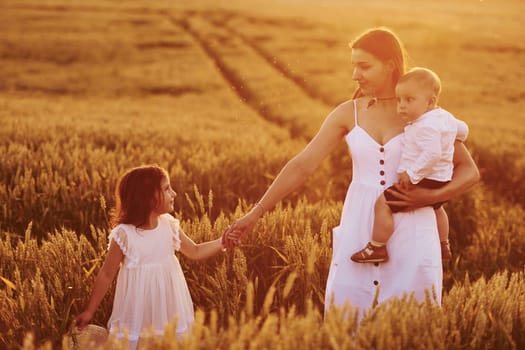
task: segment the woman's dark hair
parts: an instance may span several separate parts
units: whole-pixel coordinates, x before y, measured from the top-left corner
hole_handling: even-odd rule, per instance
[[[127,171],[119,178],[115,192],[116,207],[112,214],[112,225],[115,226],[119,224],[131,224],[135,226],[140,226],[148,222],[149,216],[154,208],[158,205],[158,195],[161,189],[161,180],[168,177],[167,171],[155,165],[148,165],[134,168]]]
[[[361,49],[371,54],[380,60],[385,63],[392,61],[394,65],[394,71],[392,77],[394,83],[396,83],[405,72],[405,51],[399,38],[390,29],[381,27],[368,30],[357,37],[349,46],[353,49]],[[353,99],[361,96],[361,92],[359,88],[354,93]]]

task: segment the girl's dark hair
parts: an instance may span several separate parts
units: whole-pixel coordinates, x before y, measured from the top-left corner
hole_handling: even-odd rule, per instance
[[[112,214],[112,225],[115,226],[119,224],[131,224],[135,226],[140,226],[148,222],[149,217],[152,211],[158,204],[158,195],[161,189],[161,180],[168,177],[167,171],[155,165],[148,165],[134,168],[127,171],[119,178],[115,192],[116,207]]]
[[[361,49],[371,54],[380,60],[385,63],[391,60],[394,64],[394,70],[392,78],[394,83],[394,85],[405,72],[405,51],[400,39],[390,29],[383,27],[371,29],[363,33],[354,40],[349,46],[353,49]],[[362,96],[360,89],[358,88],[354,93],[353,98],[356,98]]]

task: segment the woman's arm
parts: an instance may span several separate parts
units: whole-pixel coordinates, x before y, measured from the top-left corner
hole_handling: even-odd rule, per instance
[[[189,237],[184,233],[182,229],[179,229],[180,238],[181,242],[180,251],[182,253],[189,258],[193,260],[200,260],[208,258],[218,253],[225,248],[222,243],[222,238],[197,244]]]
[[[462,142],[456,141],[453,160],[454,164],[454,170],[452,180],[444,186],[438,189],[427,189],[420,187],[414,188],[406,192],[396,185],[396,191],[388,190],[392,195],[399,199],[394,201],[387,201],[388,204],[396,206],[407,206],[410,210],[416,208],[430,205],[434,203],[442,202],[446,201],[463,193],[469,189],[480,180],[480,174],[476,165],[469,152]]]
[[[112,239],[110,243],[109,251],[101,268],[96,277],[88,304],[83,312],[75,318],[75,324],[79,329],[83,329],[88,324],[114,279],[117,272],[124,257],[122,251],[116,242]]]
[[[236,232],[241,237],[253,229],[257,221],[265,212],[273,207],[288,194],[300,186],[319,166],[327,156],[339,143],[349,130],[350,123],[353,123],[353,102],[349,101],[340,105],[330,113],[315,136],[302,151],[289,161],[282,169],[255,207],[247,214],[235,222],[227,232],[229,240],[232,232]]]

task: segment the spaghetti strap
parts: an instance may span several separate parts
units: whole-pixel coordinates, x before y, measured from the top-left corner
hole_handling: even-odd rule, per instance
[[[354,110],[354,120],[355,126],[358,126],[357,117],[357,110],[356,101],[354,98],[353,102]]]

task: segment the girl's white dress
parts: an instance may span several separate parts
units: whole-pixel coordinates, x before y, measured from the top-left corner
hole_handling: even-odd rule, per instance
[[[188,332],[194,320],[194,312],[192,300],[180,264],[173,251],[180,249],[179,226],[179,221],[169,214],[160,215],[157,227],[151,230],[141,230],[132,225],[120,224],[111,231],[109,238],[116,242],[125,256],[118,275],[112,313],[108,323],[109,331],[118,338],[127,337],[131,349],[136,348],[142,331],[152,331],[158,335],[163,335],[165,325],[177,319],[177,335],[180,336]]]
[[[426,289],[435,291],[437,302],[441,303],[442,281],[442,268],[440,246],[434,210],[431,206],[408,212],[394,214],[394,232],[387,244],[389,258],[388,262],[379,264],[367,263],[357,263],[350,260],[350,256],[368,243],[371,239],[374,216],[374,205],[376,200],[385,189],[398,180],[397,170],[401,155],[402,145],[402,133],[382,145],[376,142],[358,123],[356,106],[354,100],[355,126],[345,137],[352,156],[353,170],[352,181],[348,189],[343,208],[340,225],[333,229],[333,254],[327,283],[325,300],[326,310],[333,303],[340,306],[348,302],[362,311],[371,308],[377,288],[379,290],[377,302],[381,302],[395,296],[401,296],[405,293],[414,293],[417,299],[424,300]]]

